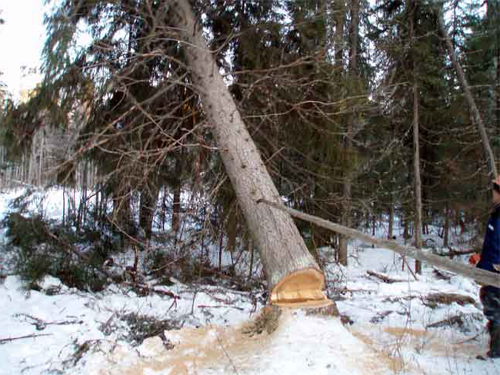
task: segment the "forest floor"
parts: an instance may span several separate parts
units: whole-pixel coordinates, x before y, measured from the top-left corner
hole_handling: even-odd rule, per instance
[[[40,285],[41,291],[26,291],[17,275],[0,278],[0,374],[136,375],[213,374],[316,374],[320,375],[411,374],[500,374],[500,360],[477,360],[476,356],[487,352],[488,338],[478,296],[478,286],[470,280],[425,266],[417,281],[402,265],[402,259],[390,251],[368,247],[354,241],[350,247],[350,265],[342,268],[329,261],[331,249],[321,249],[325,261],[329,296],[335,300],[343,318],[309,315],[305,310],[284,310],[269,333],[257,324],[263,307],[262,291],[241,292],[224,285],[184,284],[174,280],[172,286],[151,286],[156,292],[142,296],[121,285],[113,285],[98,293],[86,293],[66,287],[57,279],[48,276]],[[2,194],[0,198],[0,219],[7,210],[7,204],[13,195]],[[451,302],[436,293],[452,293],[461,295],[457,302]],[[132,258],[126,254],[116,262],[129,262]],[[58,209],[55,203],[52,214],[57,216]],[[433,236],[434,243],[439,243],[439,237]],[[5,241],[3,231],[0,240]]]

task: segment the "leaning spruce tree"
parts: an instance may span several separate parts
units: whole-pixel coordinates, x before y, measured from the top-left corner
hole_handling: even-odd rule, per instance
[[[275,305],[320,307],[331,304],[322,291],[324,287],[324,276],[315,260],[308,250],[290,215],[265,205],[259,205],[258,200],[262,198],[279,202],[280,196],[244,123],[233,99],[218,69],[212,54],[208,49],[199,25],[188,0],[177,0],[169,4],[168,9],[169,21],[178,38],[183,41],[187,62],[191,71],[194,84],[199,93],[222,159],[250,231],[258,247],[266,275],[270,294],[270,302]]]

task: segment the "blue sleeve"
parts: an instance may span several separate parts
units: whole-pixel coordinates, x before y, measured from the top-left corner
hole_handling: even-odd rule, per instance
[[[493,264],[500,264],[500,217],[496,217],[494,221],[494,231],[492,241],[493,239],[493,247],[494,251],[491,252],[491,256],[492,256],[491,260]]]

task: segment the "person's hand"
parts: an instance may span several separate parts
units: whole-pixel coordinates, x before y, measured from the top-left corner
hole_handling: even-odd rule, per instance
[[[496,271],[500,272],[500,264],[494,264],[493,267]]]
[[[474,265],[475,265],[479,262],[481,257],[480,254],[476,253],[469,257],[469,264]],[[500,265],[498,265],[499,266],[500,268]]]

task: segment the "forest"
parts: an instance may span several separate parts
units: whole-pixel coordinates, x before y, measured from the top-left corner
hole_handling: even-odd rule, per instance
[[[481,250],[491,206],[491,188],[500,156],[500,0],[47,0],[46,35],[40,83],[18,99],[0,83],[0,198],[2,232],[0,278],[44,294],[47,280],[57,280],[55,289],[74,288],[82,293],[99,294],[119,286],[141,297],[177,300],[188,291],[193,295],[185,307],[193,318],[197,292],[219,303],[249,298],[233,309],[245,311],[266,305],[259,334],[268,329],[267,315],[284,314],[293,328],[308,330],[294,320],[309,319],[312,327],[319,322],[300,312],[287,314],[271,306],[311,307],[346,322],[357,316],[367,288],[364,277],[381,284],[414,283],[421,293],[423,316],[444,301],[460,305],[459,312],[437,315],[449,330],[459,320],[467,344],[471,330],[478,337],[483,317],[471,310],[477,299],[477,282],[488,280],[500,287],[499,279],[467,265],[468,256]],[[184,327],[179,321],[144,321],[155,333]],[[358,319],[379,323],[392,314],[392,305],[368,318],[361,312]],[[224,373],[251,373],[224,353],[230,364]],[[411,294],[388,296],[382,303],[396,304],[414,299]],[[76,370],[79,360],[74,351],[61,368]],[[114,313],[104,328],[120,330],[111,323],[118,315],[131,326],[130,315]],[[211,287],[227,288],[227,298],[205,292]],[[362,293],[352,311],[345,300],[358,292]],[[347,365],[337,364],[337,374],[354,373]],[[414,373],[402,363],[391,373]],[[436,287],[447,293],[431,298]],[[210,319],[186,325],[206,326]],[[370,336],[361,327],[355,337]],[[232,334],[218,331],[217,341]],[[0,26],[10,21],[0,13]],[[190,368],[177,373],[199,373]]]

